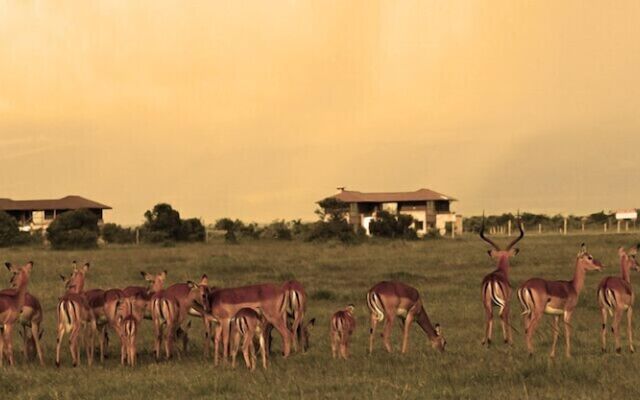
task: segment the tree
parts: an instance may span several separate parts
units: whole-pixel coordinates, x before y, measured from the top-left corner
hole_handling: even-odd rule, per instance
[[[0,211],[0,247],[4,247],[13,245],[16,241],[20,234],[19,228],[17,220],[7,213],[3,211]]]
[[[118,224],[112,223],[105,223],[102,228],[102,236],[104,240],[108,243],[116,243],[120,244],[133,243],[135,240],[135,233],[129,228],[124,228]]]
[[[417,235],[415,230],[412,226],[414,221],[412,216],[403,214],[394,215],[386,211],[379,211],[369,225],[369,229],[372,235],[381,237],[392,238],[417,239]]]
[[[68,211],[61,214],[51,223],[47,229],[47,236],[54,249],[71,249],[75,248],[84,249],[93,248],[97,247],[97,240],[99,232],[98,223],[99,219],[97,215],[89,210],[85,209],[78,209],[80,210]]]
[[[166,203],[160,203],[154,206],[153,210],[147,210],[144,215],[146,220],[143,226],[145,233],[151,233],[151,235],[147,235],[147,238],[152,239],[149,241],[175,240],[179,240],[181,233],[181,222],[179,212],[173,209],[172,206]]]

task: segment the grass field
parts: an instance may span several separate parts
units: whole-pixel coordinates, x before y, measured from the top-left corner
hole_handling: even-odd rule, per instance
[[[499,324],[495,324],[493,348],[482,347],[483,313],[480,301],[480,281],[495,266],[486,253],[487,246],[475,237],[414,242],[379,242],[350,247],[334,244],[256,242],[228,245],[220,242],[172,247],[110,247],[93,251],[53,251],[35,248],[3,249],[0,256],[19,265],[32,258],[35,263],[29,290],[43,301],[46,367],[22,362],[18,335],[14,340],[18,366],[0,370],[0,398],[107,398],[227,398],[471,398],[475,399],[552,398],[594,399],[613,398],[636,398],[640,396],[639,355],[631,355],[625,347],[621,356],[601,353],[599,342],[600,314],[596,304],[595,287],[604,274],[619,274],[617,248],[621,245],[630,246],[640,240],[640,234],[598,236],[527,236],[520,244],[521,253],[513,260],[512,287],[530,277],[539,276],[555,279],[571,279],[573,263],[581,241],[587,241],[591,253],[608,266],[603,273],[589,273],[574,319],[573,359],[564,359],[562,336],[556,361],[547,357],[550,346],[550,317],[546,317],[536,339],[536,356],[529,358],[525,350],[517,299],[512,314],[516,329],[513,348],[502,344]],[[167,268],[170,283],[194,279],[206,272],[216,286],[233,286],[261,282],[280,282],[294,277],[304,283],[310,296],[309,316],[318,319],[312,334],[312,347],[306,355],[296,354],[286,360],[276,353],[270,360],[270,370],[250,373],[243,368],[216,367],[202,356],[201,324],[195,320],[191,330],[194,346],[178,361],[155,363],[151,355],[151,325],[147,320],[138,347],[141,352],[138,368],[122,368],[114,355],[102,365],[86,366],[72,368],[65,340],[62,368],[54,368],[55,305],[64,288],[57,274],[68,274],[72,259],[92,261],[86,288],[110,288],[142,283],[139,271],[156,272]],[[365,296],[372,284],[385,279],[398,279],[419,288],[432,321],[440,323],[448,342],[446,354],[436,353],[416,325],[412,330],[408,355],[386,354],[378,337],[374,354],[367,356],[368,318]],[[333,312],[349,303],[355,303],[358,325],[351,346],[352,358],[345,362],[331,360],[328,336],[328,319]],[[396,327],[392,338],[397,351],[401,331]],[[117,353],[112,339],[111,354]],[[281,347],[276,334],[276,350]]]

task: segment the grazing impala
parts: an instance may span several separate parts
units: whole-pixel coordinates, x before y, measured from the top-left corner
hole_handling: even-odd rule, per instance
[[[43,313],[41,305],[38,299],[34,296],[27,292],[25,296],[25,302],[18,320],[23,329],[19,332],[23,340],[23,353],[25,360],[31,360],[29,350],[33,349],[38,356],[40,364],[44,366],[44,362],[41,344],[42,331],[40,327],[43,319]],[[11,289],[3,289],[0,293],[17,293],[16,286],[16,278],[19,273],[14,271],[10,280]],[[27,332],[28,327],[31,332],[30,336]]]
[[[209,302],[210,318],[217,323],[215,330],[214,343],[214,363],[218,366],[220,342],[222,341],[223,349],[223,362],[227,361],[229,349],[229,339],[230,321],[240,309],[247,307],[259,310],[266,320],[270,324],[282,335],[284,356],[288,357],[290,350],[291,333],[286,325],[286,309],[287,305],[286,292],[279,286],[271,284],[260,284],[251,286],[213,290],[209,295]]]
[[[504,342],[508,344],[512,344],[511,326],[509,322],[510,307],[511,287],[509,280],[510,264],[509,259],[518,254],[519,249],[514,247],[524,236],[524,231],[521,222],[518,217],[518,227],[520,232],[519,236],[510,243],[504,250],[484,235],[484,217],[483,220],[479,237],[493,247],[488,252],[489,256],[495,260],[497,264],[497,269],[485,276],[482,282],[482,300],[485,311],[486,319],[486,323],[485,336],[481,344],[490,346],[492,337],[493,319],[493,310],[495,306],[499,308],[498,314],[501,320]]]
[[[384,321],[383,340],[387,352],[392,352],[390,337],[394,321],[397,315],[403,320],[403,336],[401,352],[405,353],[407,349],[410,324],[415,320],[424,331],[431,342],[432,347],[441,351],[445,351],[446,341],[441,332],[439,324],[432,325],[423,305],[418,291],[414,288],[400,282],[390,281],[383,281],[371,288],[367,295],[367,302],[371,315],[371,325],[370,332],[369,353],[372,353],[375,332],[378,322]]]
[[[77,268],[74,262],[74,272],[68,280],[63,276],[61,277],[65,283],[67,290],[65,294],[60,300],[57,307],[58,326],[57,330],[56,353],[56,366],[60,366],[60,350],[65,333],[70,335],[69,343],[73,367],[79,365],[80,361],[80,351],[78,342],[82,334],[88,361],[88,365],[92,365],[93,361],[94,343],[94,334],[97,330],[95,317],[86,297],[84,293],[84,286],[86,273],[89,268],[88,262],[81,268]]]
[[[10,271],[15,273],[14,279],[15,291],[0,293],[0,323],[2,327],[0,334],[0,366],[2,366],[4,357],[6,355],[11,366],[15,365],[14,364],[12,334],[13,328],[19,317],[25,304],[25,300],[27,292],[27,287],[33,266],[33,262],[29,261],[26,265],[18,268],[7,262],[5,265]]]
[[[242,338],[242,349],[243,355],[247,368],[253,371],[256,367],[255,345],[254,342],[257,339],[261,356],[263,368],[267,370],[267,356],[265,330],[266,324],[265,318],[252,308],[241,308],[231,320],[231,345],[232,367],[235,368],[236,364],[236,357]]]
[[[555,358],[555,352],[559,331],[559,319],[562,315],[565,327],[566,356],[571,357],[570,339],[571,333],[571,317],[577,305],[579,295],[584,286],[586,272],[592,270],[602,271],[603,265],[590,254],[583,242],[576,259],[574,278],[570,281],[550,281],[538,278],[530,279],[521,285],[517,292],[523,311],[526,343],[529,354],[533,355],[533,348],[532,337],[544,313],[554,315],[553,340],[550,356]]]
[[[291,321],[290,329],[292,333],[292,341],[294,351],[298,352],[298,346],[301,345],[303,352],[307,350],[308,344],[306,340],[306,336],[303,332],[304,328],[304,322],[303,322],[306,309],[307,296],[303,285],[299,282],[295,280],[284,282],[283,287],[286,293],[287,303],[287,319]]]
[[[626,251],[623,247],[619,248],[619,254],[621,266],[621,277],[606,276],[600,283],[597,290],[597,296],[602,315],[602,329],[601,333],[602,347],[602,352],[606,351],[606,335],[607,313],[613,317],[612,329],[615,339],[615,346],[617,354],[621,352],[620,337],[620,324],[623,312],[627,311],[627,334],[630,350],[633,354],[635,350],[633,343],[632,328],[632,317],[634,298],[634,292],[631,283],[630,274],[631,268],[640,272],[640,266],[636,258],[639,245]]]
[[[354,305],[349,305],[343,310],[338,311],[332,315],[330,323],[330,339],[333,359],[339,356],[346,360],[348,358],[349,350],[349,340],[355,328],[355,318],[353,317]]]

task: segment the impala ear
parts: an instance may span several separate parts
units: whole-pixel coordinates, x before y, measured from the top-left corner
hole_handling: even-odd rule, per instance
[[[510,256],[513,256],[511,257],[518,255],[520,250],[518,249],[520,248],[513,248],[509,250]]]
[[[154,279],[153,275],[150,274],[143,271],[140,271],[140,273],[145,280],[150,281],[154,281]]]
[[[76,260],[73,260],[72,263],[73,271],[76,272],[78,270],[77,265],[77,264]]]
[[[167,270],[165,270],[161,272],[160,276],[164,279],[166,279],[166,278],[168,274]]]
[[[66,281],[67,280],[65,276],[61,274],[58,276],[60,277],[62,281]]]
[[[83,265],[83,272],[85,272],[85,274],[88,270],[90,266],[90,264],[91,263],[87,262]]]
[[[307,327],[311,327],[315,325],[316,320],[315,317],[313,318],[307,322]]]
[[[11,271],[12,270],[12,266],[11,262],[5,262],[5,266],[7,269]]]
[[[622,247],[619,247],[618,252],[619,256],[621,256],[626,255],[626,251],[625,251],[624,247],[620,246]]]
[[[442,335],[442,331],[440,325],[437,323],[436,322],[434,329],[437,336],[441,336]]]
[[[353,313],[355,309],[355,306],[353,304],[349,304],[346,308],[350,313]]]
[[[206,274],[203,274],[201,278],[200,285],[203,285],[208,286],[209,282],[208,278]]]
[[[582,255],[587,253],[587,247],[585,243],[583,242],[581,245],[581,247],[579,255]]]

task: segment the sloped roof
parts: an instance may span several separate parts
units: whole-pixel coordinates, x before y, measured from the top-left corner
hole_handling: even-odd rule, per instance
[[[356,191],[343,190],[335,195],[329,196],[348,203],[361,202],[375,202],[373,203],[390,202],[417,201],[428,201],[443,200],[456,201],[456,199],[446,195],[424,188],[411,192],[387,192],[367,193]]]
[[[79,196],[71,195],[59,199],[37,200],[15,200],[4,198],[0,200],[0,210],[8,211],[27,210],[71,210],[87,208],[88,209],[112,209],[111,207]]]

